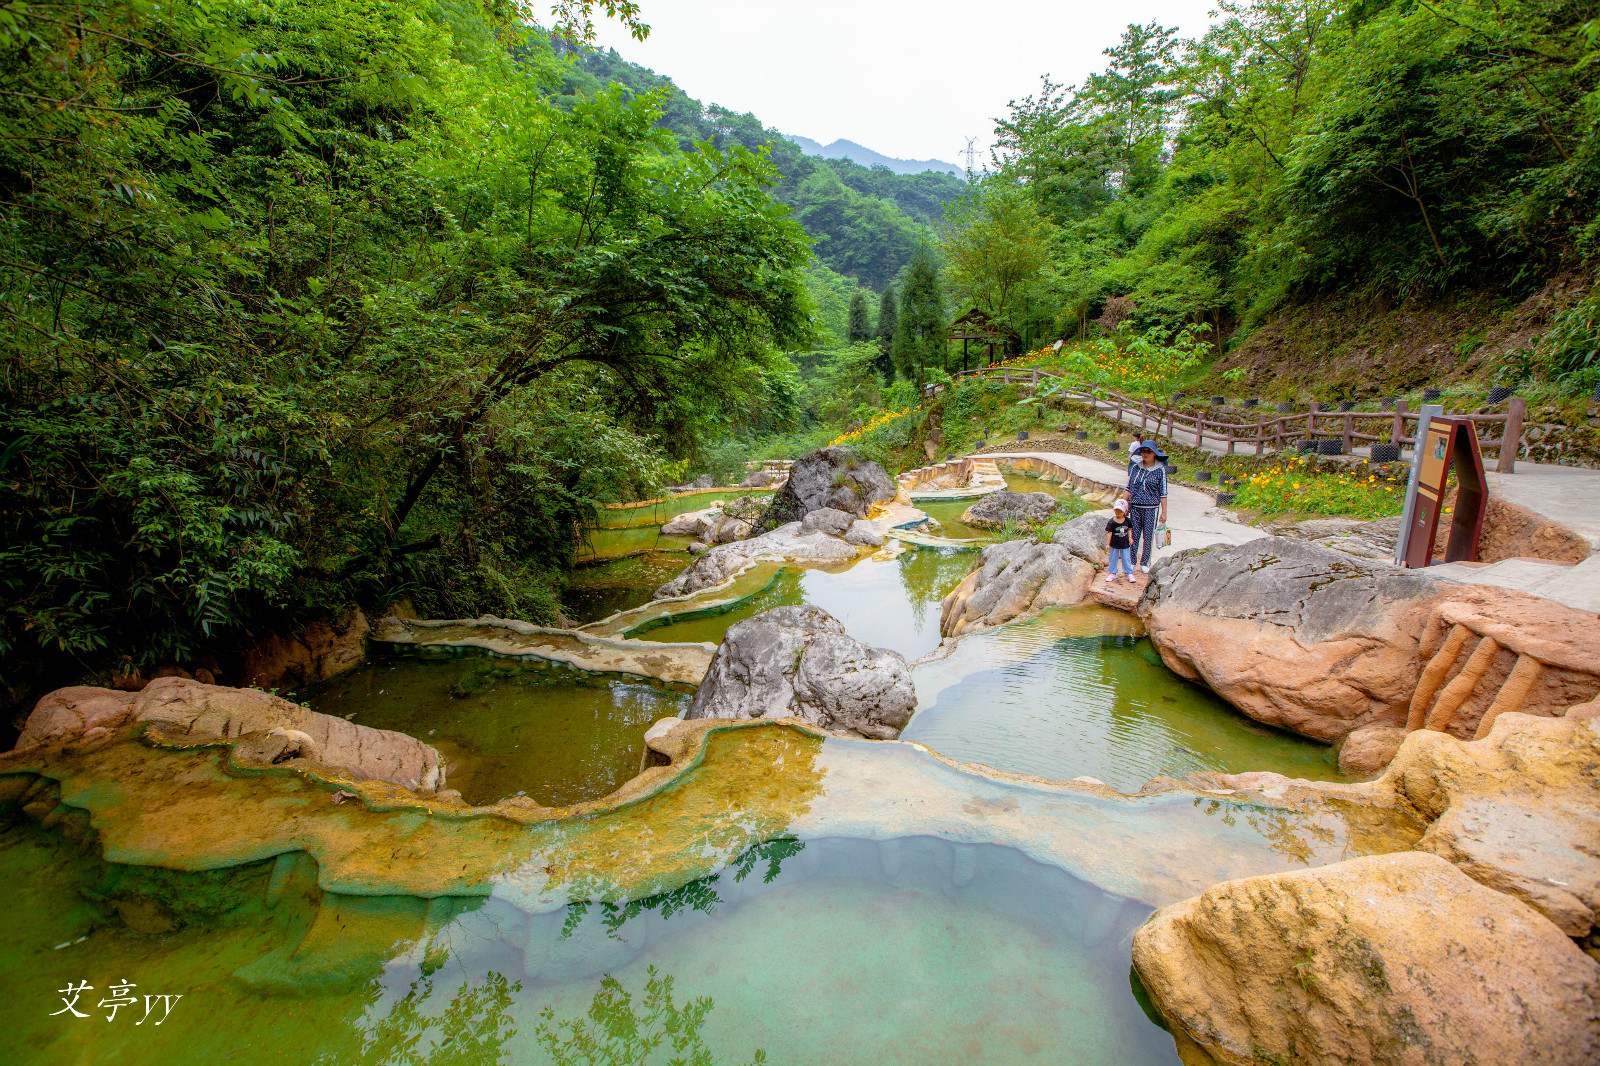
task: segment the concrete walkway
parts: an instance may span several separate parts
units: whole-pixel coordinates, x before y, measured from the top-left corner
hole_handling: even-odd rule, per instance
[[[1427,573],[1439,580],[1488,585],[1525,591],[1577,609],[1600,613],[1600,471],[1519,462],[1517,475],[1489,474],[1491,494],[1562,522],[1590,539],[1598,553],[1576,566],[1533,559],[1512,559],[1488,565],[1462,564],[1433,564]],[[1268,535],[1264,531],[1234,521],[1208,494],[1176,484],[1169,484],[1169,525],[1173,533],[1171,546],[1156,550],[1156,559],[1189,548],[1218,544],[1239,544]],[[1104,485],[1125,485],[1127,468],[1067,452],[1007,452],[984,454],[989,459],[1034,458],[1049,461]]]
[[[1215,500],[1208,494],[1169,482],[1168,525],[1172,532],[1172,545],[1156,550],[1155,557],[1160,558],[1182,550],[1217,544],[1237,545],[1266,535],[1263,531],[1234,521],[1216,508]],[[1020,452],[984,453],[984,458],[998,460],[1030,457],[1045,460],[1067,468],[1083,477],[1111,486],[1120,487],[1127,484],[1127,468],[1067,452]]]

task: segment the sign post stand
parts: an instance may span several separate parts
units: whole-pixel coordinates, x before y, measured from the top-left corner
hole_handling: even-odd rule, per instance
[[[1407,489],[1404,502],[1395,555],[1395,565],[1405,566],[1409,536],[1412,525],[1423,451],[1423,442],[1432,418],[1443,413],[1443,405],[1424,405],[1421,409],[1413,451]],[[1397,443],[1403,435],[1403,421],[1401,414],[1404,402],[1396,403],[1395,438]]]
[[[1487,502],[1487,485],[1485,469],[1474,426],[1470,420],[1429,415],[1419,427],[1414,458],[1414,478],[1408,490],[1406,536],[1401,549],[1403,565],[1416,569],[1430,565],[1451,468],[1456,472],[1457,492],[1445,554],[1445,562],[1475,561]]]

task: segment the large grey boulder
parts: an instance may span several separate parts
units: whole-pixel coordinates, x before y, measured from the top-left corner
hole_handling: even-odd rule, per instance
[[[885,544],[886,538],[871,522],[864,520],[855,520],[843,536],[846,542],[853,545],[876,548],[881,547]]]
[[[690,567],[652,594],[657,599],[690,594],[725,582],[758,557],[774,559],[805,565],[823,565],[850,561],[860,556],[857,547],[838,538],[821,532],[804,533],[800,522],[793,522],[763,535],[715,546],[703,552]]]
[[[846,448],[830,446],[809,453],[794,463],[786,483],[775,494],[766,512],[757,524],[757,532],[774,529],[785,524],[802,520],[811,512],[824,508],[833,508],[859,518],[867,517],[873,503],[892,501],[897,491],[893,481],[878,463],[862,459]]]
[[[985,496],[966,510],[960,519],[964,523],[977,528],[996,529],[1009,522],[1026,527],[1035,527],[1048,522],[1055,512],[1058,503],[1055,498],[1044,492],[1024,493],[1002,490]]]
[[[878,739],[896,738],[915,710],[916,696],[905,658],[895,651],[868,647],[845,634],[842,624],[820,608],[806,605],[777,607],[730,626],[684,718],[748,719],[798,717],[822,729]]]
[[[801,523],[804,532],[821,532],[836,536],[842,536],[849,530],[857,519],[851,513],[830,507],[824,507],[807,514]]]
[[[1053,543],[1064,548],[1073,555],[1098,568],[1106,566],[1108,562],[1105,527],[1108,517],[1104,512],[1094,512],[1077,517],[1058,528],[1052,539]]]
[[[1170,669],[1191,680],[1201,680],[1250,717],[1329,742],[1371,724],[1403,725],[1419,674],[1418,644],[1439,585],[1424,573],[1363,560],[1302,540],[1273,536],[1237,546],[1181,552],[1157,563],[1138,607],[1150,637]]]
[[[982,552],[979,565],[943,601],[941,613],[941,636],[954,637],[979,628],[998,625],[1043,607],[1081,602],[1095,574],[1092,566],[1059,546],[1027,538],[988,546]]]

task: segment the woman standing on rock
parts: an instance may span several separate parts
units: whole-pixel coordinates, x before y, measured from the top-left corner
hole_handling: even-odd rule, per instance
[[[1165,466],[1157,462],[1155,449],[1150,442],[1142,442],[1139,451],[1140,463],[1130,469],[1127,491],[1130,505],[1130,517],[1133,528],[1133,546],[1143,572],[1149,572],[1157,528],[1166,523],[1168,490]]]

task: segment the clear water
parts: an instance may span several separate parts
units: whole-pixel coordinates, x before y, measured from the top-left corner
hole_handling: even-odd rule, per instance
[[[906,551],[891,559],[871,555],[843,570],[785,568],[765,590],[725,612],[675,621],[651,628],[631,631],[632,636],[655,641],[705,641],[719,644],[731,624],[777,606],[806,603],[819,606],[839,620],[850,635],[870,646],[888,648],[915,660],[938,647],[941,600],[967,575],[976,559],[972,552],[924,547]]]
[[[580,625],[600,620],[618,612],[635,608],[651,601],[653,591],[676,576],[693,560],[686,551],[652,549],[646,551],[575,569],[569,576],[569,587],[563,599],[563,612]]]
[[[961,521],[961,515],[978,500],[970,499],[939,501],[918,501],[915,505],[940,524],[932,531],[944,538],[990,540],[994,535],[993,531],[967,525]],[[1080,497],[1068,486],[1042,480],[1032,475],[1016,473],[1003,473],[1007,489],[1020,493],[1044,492],[1059,500],[1068,501],[1072,513],[1085,513],[1096,505]]]
[[[96,861],[32,825],[0,831],[0,874],[10,886],[12,934],[0,943],[0,970],[12,979],[0,1011],[8,1036],[8,1061],[34,1065],[116,1062],[120,1066],[282,1062],[327,1064],[666,1063],[670,1044],[652,1055],[626,1050],[630,1034],[659,1035],[672,1018],[690,1062],[751,1063],[759,1048],[768,1063],[984,1063],[1176,1064],[1173,1040],[1144,1015],[1130,982],[1129,937],[1150,911],[999,846],[962,846],[917,836],[880,843],[841,839],[781,840],[751,850],[728,868],[661,897],[527,914],[497,898],[463,901],[337,896],[316,889],[314,864],[301,858],[267,906],[271,862],[207,875],[132,869]],[[143,1003],[108,1024],[98,1002],[125,979],[137,994],[182,994],[163,1024],[137,1026]],[[84,980],[95,987],[77,1003],[90,1018],[51,1017],[63,999],[55,990]]]
[[[1034,621],[998,628],[964,638],[949,657],[915,669],[920,708],[901,735],[956,759],[1060,781],[1088,775],[1124,792],[1136,791],[1154,776],[1182,777],[1192,771],[1276,771],[1292,777],[1333,780],[1341,777],[1329,746],[1255,723],[1203,687],[1183,680],[1166,668],[1148,639],[1127,634],[1062,635],[1062,627],[1088,607],[1047,611]]]
[[[458,789],[470,804],[487,804],[520,793],[550,807],[602,798],[639,772],[645,755],[642,732],[657,719],[681,714],[693,694],[649,681],[601,677],[534,662],[466,655],[437,658],[382,657],[331,681],[309,698],[312,709],[360,724],[403,732],[434,745],[448,760],[447,787]]]

